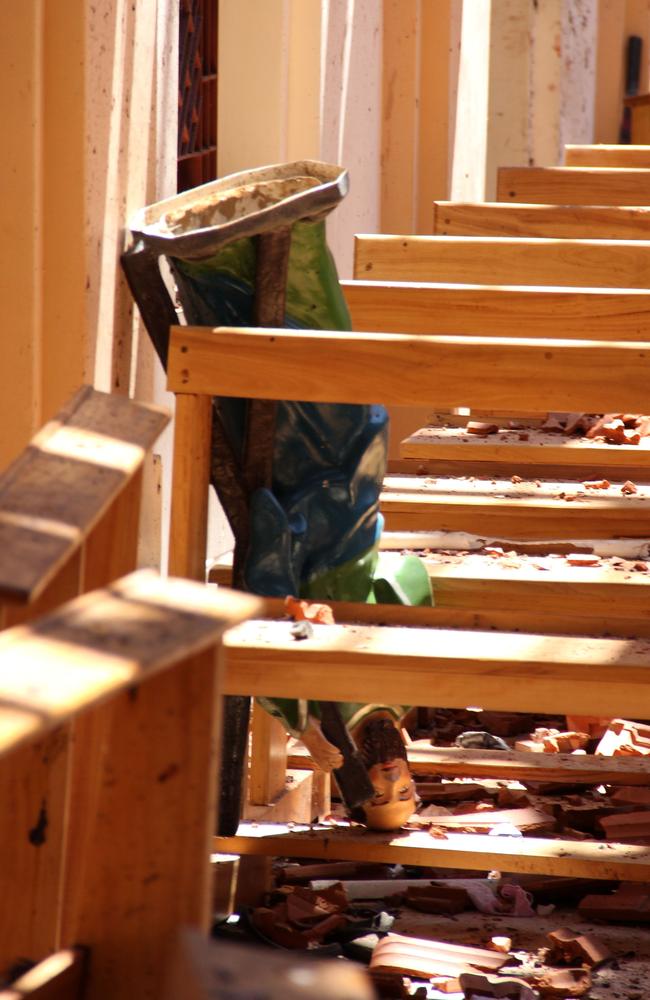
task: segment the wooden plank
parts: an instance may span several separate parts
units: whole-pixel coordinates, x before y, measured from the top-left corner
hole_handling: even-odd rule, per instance
[[[83,576],[80,587],[80,593],[98,589],[135,570],[137,563],[138,534],[142,492],[143,468],[140,468],[122,490],[88,535],[83,545]]]
[[[276,824],[261,824],[255,828],[243,823],[235,837],[215,838],[214,850],[224,853],[270,855],[289,857],[317,857],[326,860],[354,860],[407,865],[503,871],[642,882],[650,879],[650,850],[646,847],[596,842],[547,839],[529,837],[510,838],[473,834],[447,834],[445,839],[432,838],[426,831],[385,834],[351,828],[314,827],[294,830]]]
[[[597,630],[604,616],[611,616],[612,608],[622,608],[629,624],[645,621],[650,600],[650,573],[617,570],[607,563],[591,567],[570,566],[564,558],[530,558],[514,554],[511,560],[514,566],[480,553],[469,553],[456,558],[434,552],[430,555],[422,554],[422,560],[432,582],[436,606],[438,610],[455,608],[473,611],[480,608],[482,612],[505,610],[516,612],[536,612],[540,632],[544,630],[545,616],[566,614],[592,619],[592,629]],[[336,621],[363,621],[381,623],[425,624],[424,620],[413,621],[407,614],[386,620],[391,607],[371,605],[367,616],[360,619],[364,605],[333,602],[333,607]],[[265,604],[270,617],[283,617],[284,609],[281,601],[275,604],[267,600]],[[268,802],[272,796],[266,782],[262,781],[258,801]],[[282,731],[282,750],[286,753],[286,737]],[[225,573],[220,582],[228,586]],[[429,624],[438,624],[434,616]]]
[[[582,568],[570,566],[562,559],[547,561],[540,567],[540,562],[522,560],[520,567],[512,568],[486,556],[473,555],[455,564],[425,558],[424,562],[432,582],[436,604],[442,607],[457,607],[469,610],[480,607],[483,611],[504,609],[525,611],[533,607],[539,613],[541,625],[545,612],[582,615],[597,619],[617,607],[623,608],[628,619],[645,618],[650,601],[650,574],[619,572],[609,567],[594,567]]]
[[[583,784],[647,785],[650,779],[650,761],[643,757],[606,757],[590,755],[576,756],[569,754],[541,754],[511,751],[471,750],[422,746],[418,743],[408,747],[409,765],[415,774],[437,774],[447,777],[506,777],[513,780],[536,782],[552,781]]]
[[[286,622],[249,622],[230,631],[225,638],[226,666],[225,693],[328,700],[367,701],[369,685],[382,692],[382,699],[389,703],[464,708],[470,703],[489,709],[512,711],[637,717],[647,710],[650,675],[650,652],[646,641],[579,637],[568,643],[564,637],[550,635],[479,632],[357,625],[317,626],[310,642],[296,643]]]
[[[285,790],[287,762],[287,735],[281,723],[254,702],[251,723],[251,749],[248,773],[248,798],[251,805],[266,806]]]
[[[124,397],[110,395],[85,387],[57,417],[44,427],[0,479],[0,544],[4,553],[0,570],[0,598],[33,601],[61,569],[141,464],[148,449],[168,422],[168,416],[160,409],[133,402]]]
[[[433,234],[437,235],[456,236],[493,236],[532,237],[558,239],[646,240],[650,231],[650,209],[639,207],[611,206],[586,206],[504,203],[468,203],[437,200],[434,204]]]
[[[161,957],[168,941],[179,926],[193,926],[208,932],[211,915],[210,843],[215,821],[220,730],[217,724],[218,692],[217,658],[213,647],[193,656],[183,658],[130,693],[121,694],[106,705],[90,710],[79,722],[78,731],[88,730],[83,744],[97,749],[96,756],[74,754],[68,852],[62,909],[61,942],[83,941],[92,950],[87,992],[98,1000],[115,996],[115,981],[126,983],[132,996],[154,998],[159,994],[163,972]]]
[[[109,629],[104,620],[104,648],[110,660],[137,666],[130,689],[84,713],[75,726],[78,749],[72,757],[71,798],[61,922],[61,942],[84,941],[93,951],[87,993],[101,1000],[115,996],[115,982],[128,983],[131,994],[152,999],[160,994],[163,975],[161,956],[179,925],[194,926],[207,932],[211,918],[210,840],[216,817],[218,757],[221,740],[221,662],[215,647],[231,616],[240,617],[257,601],[245,595],[210,590],[187,581],[160,581],[147,574],[136,574],[107,591],[108,603],[127,605],[125,612],[115,608]],[[92,634],[97,612],[83,598],[74,603],[77,615],[67,627],[70,645],[75,622]]]
[[[210,454],[212,419],[212,400],[210,396],[189,394],[181,392],[176,399],[170,541],[169,570],[173,575],[187,577],[203,582],[205,578],[208,508],[208,489],[210,470]]]
[[[617,471],[635,466],[650,469],[650,438],[643,438],[638,445],[613,445],[604,441],[547,433],[535,428],[524,427],[520,430],[502,429],[485,437],[478,436],[458,427],[430,426],[421,429],[400,443],[400,458],[430,461],[461,462],[484,462],[508,464],[515,473],[522,466],[548,465],[567,466],[574,470],[571,474],[580,477],[581,470],[598,469],[600,478],[617,479]]]
[[[322,771],[299,768],[291,768],[285,771],[285,782],[281,791],[270,801],[265,804],[249,805],[245,808],[244,819],[251,822],[286,822],[308,823],[320,815],[324,815],[324,811],[317,809],[313,812],[313,803],[318,791],[323,789],[321,776],[326,777]]]
[[[57,916],[60,903],[60,885],[66,821],[65,807],[68,775],[70,729],[66,726],[60,726],[28,745],[20,747],[0,759],[0,802],[5,820],[0,826],[0,856],[12,860],[1,867],[0,882],[4,898],[12,901],[12,905],[0,908],[0,969],[7,970],[22,956],[29,955],[34,962],[43,959],[57,946]],[[5,706],[0,699],[0,725],[3,729]]]
[[[650,492],[639,486],[639,493],[631,497],[607,491],[608,496],[593,496],[591,491],[574,482],[540,482],[539,488],[531,480],[518,483],[478,479],[466,480],[393,475],[385,477],[379,504],[389,531],[433,530],[469,532],[490,537],[500,536],[513,538],[546,539],[572,538],[580,533],[591,538],[632,537],[650,537]]]
[[[643,169],[584,168],[569,167],[499,167],[497,173],[497,201],[504,202],[509,201],[546,204],[620,206],[647,206],[650,202],[650,171]]]
[[[602,613],[596,618],[582,613],[568,612],[565,606],[562,611],[539,610],[532,601],[527,608],[486,609],[477,606],[468,584],[467,595],[468,608],[438,605],[434,607],[409,607],[398,605],[372,605],[349,602],[329,602],[333,609],[336,621],[380,625],[399,625],[423,627],[533,632],[545,632],[549,634],[634,637],[650,637],[650,622],[647,616],[625,617],[625,607],[619,615],[617,608],[610,606],[606,613]],[[264,599],[265,612],[269,617],[282,618],[284,613],[282,603]]]
[[[601,784],[646,786],[650,780],[650,763],[645,757],[597,757],[593,755],[576,756],[569,754],[540,754],[525,752],[485,750],[468,750],[452,747],[423,746],[424,740],[407,746],[409,769],[416,775],[434,775],[447,778],[505,779],[526,782],[551,782],[592,785]],[[291,750],[289,760],[292,767],[314,766],[305,748],[296,744]]]
[[[355,237],[355,278],[378,281],[404,281],[474,283],[488,285],[562,286],[648,289],[650,285],[650,241],[564,240],[500,237],[475,237],[359,235]],[[648,190],[650,194],[650,171],[648,171]]]
[[[555,287],[527,287],[486,285],[421,283],[395,280],[391,281],[354,281],[341,283],[352,318],[353,329],[358,333],[391,332],[410,334],[487,335],[516,338],[524,328],[528,338],[547,337],[554,331],[571,338],[634,341],[647,339],[650,316],[650,293],[639,289],[611,290],[600,288],[583,288],[579,290]]]
[[[628,168],[650,168],[650,145],[615,144],[565,144],[564,165],[568,167]]]
[[[526,407],[543,413],[550,409],[591,412],[642,412],[647,403],[647,387],[650,353],[644,344],[551,340],[544,342],[501,338],[412,336],[396,334],[358,334],[336,331],[297,331],[239,328],[173,327],[168,372],[169,389],[174,392],[261,398],[268,398],[270,380],[279,400],[299,396],[304,401],[377,403],[409,406],[430,398],[432,405],[516,410],[522,401],[522,386],[526,386]]]
[[[509,479],[515,473],[523,477],[544,479],[563,480],[569,477],[582,480],[596,480],[604,473],[603,466],[596,461],[590,464],[571,466],[564,464],[542,462],[513,464],[514,459],[507,458],[502,461],[494,462],[469,461],[463,462],[462,474],[467,477],[472,476],[486,477],[494,479]],[[424,476],[459,476],[458,460],[437,459],[432,461],[427,458],[417,459],[408,459],[394,459],[388,463],[388,473],[396,475],[411,475],[415,473]],[[612,468],[610,474],[605,473],[608,479],[623,482],[630,480],[636,483],[648,481],[648,472],[641,462]]]
[[[88,956],[83,948],[72,948],[59,951],[49,956],[19,977],[7,988],[0,991],[0,1000],[21,1000],[21,998],[32,998],[32,1000],[83,1000],[85,976]]]
[[[36,623],[6,631],[0,637],[0,753],[6,753],[27,739],[40,735],[75,714],[167,667],[182,655],[194,655],[210,644],[232,623],[252,613],[260,606],[254,598],[234,592],[210,590],[183,580],[162,581],[153,571],[140,571],[102,591],[80,597]]]

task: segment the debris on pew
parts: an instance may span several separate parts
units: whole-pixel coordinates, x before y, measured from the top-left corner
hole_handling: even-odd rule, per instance
[[[633,905],[646,910],[639,922],[650,921],[650,893],[647,886],[623,885],[613,893],[587,893],[591,887],[611,888],[607,883],[584,880],[525,876],[487,880],[476,873],[457,873],[454,878],[437,879],[420,870],[420,878],[404,880],[396,877],[358,882],[314,883],[309,887],[286,883],[285,874],[303,866],[299,863],[281,861],[277,869],[278,888],[243,922],[248,934],[273,946],[331,955],[368,965],[369,975],[379,996],[436,998],[523,997],[581,997],[640,1000],[650,957],[650,931],[585,922],[609,920],[612,913],[634,923]],[[543,912],[538,900],[554,897],[562,908],[546,907],[553,912],[524,919],[515,913],[476,913],[468,887],[478,890],[489,883],[521,890]],[[369,895],[380,898],[357,898],[350,886],[369,885]],[[427,908],[426,900],[442,900],[441,909]],[[317,865],[322,874],[339,863]],[[216,935],[232,936],[225,925]],[[565,906],[578,901],[579,913]],[[400,893],[391,893],[391,886],[404,887]],[[306,873],[315,866],[306,864]]]
[[[575,878],[394,867],[363,862],[304,862],[288,859],[276,863],[276,888],[248,914],[249,932],[267,944],[365,962],[378,996],[462,1000],[485,997],[563,998],[584,996],[597,1000],[641,1000],[650,963],[650,887]],[[446,837],[450,831],[484,832],[509,826],[508,835],[603,839],[608,816],[633,823],[646,806],[645,786],[581,786],[579,791],[513,779],[451,778],[416,772],[415,780],[422,803],[411,824],[417,828],[428,825],[434,837]],[[650,725],[642,721],[574,718],[570,727],[564,719],[510,712],[483,712],[478,707],[412,713],[410,747],[454,745],[460,733],[471,731],[493,732],[511,747],[526,730],[537,745],[551,744],[549,762],[577,740],[593,755],[600,745],[613,756],[625,755],[624,747],[650,739]],[[350,824],[335,805],[330,821],[333,826]],[[499,964],[486,964],[485,953],[498,957]],[[608,747],[605,737],[612,731],[617,745]]]

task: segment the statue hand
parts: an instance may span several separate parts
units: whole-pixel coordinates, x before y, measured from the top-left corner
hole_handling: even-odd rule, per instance
[[[324,736],[319,721],[314,717],[310,715],[306,727],[301,734],[301,738],[315,762],[322,770],[328,772],[340,768],[343,764],[343,757],[339,749]]]

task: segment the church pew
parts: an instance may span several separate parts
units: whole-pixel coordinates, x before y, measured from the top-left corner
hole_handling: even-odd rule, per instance
[[[608,442],[545,432],[535,427],[528,427],[525,418],[513,418],[513,424],[522,426],[520,431],[508,429],[506,420],[498,421],[506,427],[483,438],[468,432],[462,427],[431,425],[419,429],[400,443],[400,455],[408,464],[402,466],[404,471],[413,471],[422,463],[434,474],[450,475],[462,466],[463,474],[491,475],[503,479],[508,473],[547,478],[589,480],[605,479],[620,485],[628,480],[646,482],[650,477],[650,438],[642,437],[638,445],[615,445]],[[475,414],[472,419],[482,419]]]
[[[514,409],[521,404],[522,386],[526,386],[526,402],[532,409],[559,408],[595,412],[602,407],[610,412],[628,406],[640,412],[645,404],[648,355],[647,345],[590,341],[541,341],[498,338],[412,336],[400,334],[363,334],[220,328],[212,332],[187,326],[178,334],[182,347],[170,361],[169,380],[175,390],[184,389],[181,407],[188,405],[188,428],[204,424],[204,432],[189,434],[193,443],[179,444],[176,452],[191,451],[205,435],[209,447],[210,388],[218,378],[221,393],[264,398],[271,383],[278,398],[292,398],[299,376],[303,400],[319,400],[326,389],[330,402],[386,400],[389,405],[413,405],[429,397],[434,404],[452,407],[460,400],[471,407],[491,410]],[[509,522],[517,523],[512,537],[557,537],[559,523],[566,526],[559,537],[566,537],[576,523],[588,523],[594,537],[608,537],[610,533],[644,535],[644,501],[622,497],[581,501],[574,506],[544,490],[538,499],[522,500],[512,483],[487,489],[485,501],[477,494],[455,497],[430,488],[420,477],[385,482],[382,504],[389,530],[444,526],[458,530],[506,534]],[[197,508],[208,501],[201,485],[195,502],[186,499],[193,480],[187,470],[179,478],[181,510],[195,509],[195,518],[177,517],[179,536],[191,534],[174,549],[175,530],[172,526],[172,552],[182,552],[178,565],[194,573],[204,573],[205,540],[197,526],[208,520]],[[625,528],[633,511],[638,513],[638,529]],[[206,481],[208,466],[205,457],[198,482]],[[306,357],[310,359],[309,371],[303,371]]]
[[[574,482],[527,480],[523,482],[472,478],[466,479],[389,474],[385,478],[379,502],[387,531],[413,531],[427,527],[450,532],[466,532],[482,536],[516,539],[569,539],[577,537],[603,539],[619,537],[650,538],[650,488],[639,485],[637,494],[626,496],[619,490],[592,490]]]
[[[524,334],[528,338],[548,337],[550,330],[554,335],[584,339],[645,341],[650,327],[650,289],[585,287],[579,288],[537,285],[452,284],[387,279],[382,281],[366,280],[342,281],[342,287],[351,316],[353,330],[358,333],[391,332],[410,334],[434,334],[515,337]]]
[[[568,167],[630,168],[650,169],[650,145],[615,144],[565,144],[564,165]]]
[[[498,202],[470,203],[447,201],[436,201],[433,207],[433,235],[454,236],[511,237],[565,239],[646,240],[650,231],[650,208],[640,207],[504,203]]]
[[[289,697],[367,699],[369,683],[388,702],[423,704],[435,697],[438,706],[465,707],[469,696],[483,707],[514,711],[634,715],[647,697],[650,657],[646,641],[587,638],[571,642],[560,636],[453,631],[356,625],[322,626],[309,644],[295,644],[285,622],[256,622],[231,629],[226,639],[226,690],[230,693],[274,694]],[[215,848],[219,852],[371,860],[396,863],[540,873],[646,881],[650,873],[649,848],[609,844],[604,860],[602,843],[524,838],[501,853],[501,844],[484,835],[450,834],[442,841],[414,832],[384,835],[322,826],[302,832],[268,824],[253,827],[243,824],[236,837],[215,839]],[[589,766],[599,772],[601,764],[591,761]]]
[[[274,397],[289,400],[298,392],[304,401],[375,403],[380,399],[390,405],[413,405],[431,397],[431,404],[454,407],[460,400],[474,408],[515,410],[521,405],[524,386],[527,408],[541,412],[551,409],[593,412],[598,410],[640,412],[647,401],[647,380],[650,367],[650,343],[620,343],[573,340],[440,336],[251,328],[208,327],[173,327],[177,348],[171,355],[168,370],[168,385],[182,398],[181,407],[187,407],[189,428],[207,426],[212,386],[219,384],[219,394],[264,399],[272,386]],[[206,556],[200,530],[190,540],[177,536],[179,560]],[[192,491],[189,479],[179,475],[177,503],[188,509],[186,495]],[[194,445],[195,454],[209,451],[209,438],[202,435]],[[207,462],[196,457],[196,471],[207,477]],[[190,433],[183,425],[175,440],[184,440]],[[192,502],[206,504],[202,490]],[[182,532],[182,524],[172,524],[172,543],[176,527]]]
[[[68,793],[42,803],[37,813],[27,812],[5,786],[0,791],[4,825],[16,827],[35,853],[62,829],[64,866],[44,862],[57,889],[52,931],[55,948],[85,947],[90,959],[83,995],[100,1000],[114,998],[116,981],[125,996],[155,996],[160,990],[166,946],[174,932],[184,924],[208,931],[210,919],[210,838],[214,823],[217,764],[215,749],[219,723],[221,662],[217,654],[223,632],[260,608],[252,596],[211,590],[187,581],[162,580],[151,571],[138,571],[102,590],[83,595],[31,623],[9,629],[0,636],[0,759],[10,769],[26,747],[42,746],[49,733],[74,720],[76,727],[65,774],[59,776]],[[13,855],[0,871],[6,923],[34,918],[38,889]],[[3,937],[3,972],[19,959],[38,958],[38,954],[12,951]],[[83,737],[91,732],[102,739],[90,744]],[[22,780],[28,785],[32,777],[21,772]],[[22,898],[32,905],[23,913]]]
[[[466,237],[375,235],[357,235],[355,239],[355,278],[363,280],[390,281],[473,283],[487,285],[543,285],[610,288],[650,288],[650,242],[638,240],[552,240],[504,237]]]
[[[378,612],[373,606],[355,605],[344,602],[332,602],[335,620],[400,625],[494,629],[504,631],[550,632],[587,635],[599,632],[620,636],[650,637],[650,625],[647,614],[650,577],[646,572],[616,570],[609,564],[589,567],[570,566],[563,558],[543,559],[543,571],[536,564],[537,560],[526,561],[518,553],[511,557],[508,565],[487,555],[472,553],[458,561],[439,556],[434,555],[423,557],[434,590],[435,608],[404,608],[400,606],[385,606]],[[402,541],[394,547],[424,546],[426,539],[415,534],[385,532],[381,542],[390,544],[393,537]],[[231,586],[232,559],[213,567],[209,580],[223,586]],[[265,610],[270,617],[282,617],[282,602],[266,599]],[[518,544],[511,539],[494,541],[509,552]],[[549,544],[550,550],[564,546]]]
[[[380,689],[383,699],[461,708],[478,701],[484,708],[601,714],[638,713],[650,676],[650,654],[643,640],[476,631],[482,615],[452,608],[394,608],[362,605],[335,610],[340,625],[317,627],[314,641],[295,643],[286,621],[255,622],[231,631],[226,639],[226,693],[366,701]],[[463,367],[464,339],[263,330],[178,328],[172,329],[168,381],[184,414],[177,450],[196,419],[206,419],[205,402],[215,393],[263,398],[270,384],[280,398],[366,400],[417,402],[432,384],[425,364],[428,352],[451,347],[454,371]],[[304,834],[273,824],[240,827],[239,836],[215,839],[215,850],[228,853],[355,858],[380,857],[384,860],[439,866],[593,875],[598,878],[621,877],[644,881],[650,877],[650,850],[614,844],[608,850],[604,864],[601,845],[525,839],[523,850],[503,849],[489,837],[452,835],[443,842],[418,834],[387,836],[314,827]],[[501,361],[488,384],[502,402],[509,359],[518,342],[488,338],[482,345]],[[192,482],[176,480],[173,490],[203,497],[207,494],[207,460],[197,455]],[[575,400],[583,404],[591,390],[586,365],[577,362],[573,369]],[[489,353],[477,365],[473,359],[464,366],[464,382],[473,385]],[[178,553],[189,567],[204,557],[193,536],[194,553]],[[430,626],[458,613],[453,630]],[[601,371],[598,391],[611,392],[607,372]],[[545,347],[552,356],[556,345],[550,340]],[[442,384],[446,384],[446,369],[441,358]],[[280,601],[269,613],[283,614]],[[573,342],[572,349],[583,351],[586,345]],[[460,392],[460,374],[453,391]]]
[[[642,168],[550,167],[500,167],[497,171],[497,201],[562,205],[643,206],[650,204],[650,171]]]
[[[83,1000],[88,956],[83,948],[72,948],[58,951],[35,965],[12,982],[10,986],[0,990],[0,1000]]]
[[[3,628],[30,621],[77,595],[103,585],[135,568],[142,479],[146,455],[170,418],[162,410],[84,387],[37,435],[0,477],[0,623]],[[0,968],[22,955],[41,960],[56,947],[56,910],[59,898],[58,876],[63,862],[64,842],[63,809],[72,738],[82,740],[72,724],[59,726],[0,761],[0,801],[11,802],[20,823],[3,823],[0,829],[0,856],[13,859],[11,865],[3,866],[4,895],[13,902],[0,913]],[[33,831],[39,845],[25,835],[25,826]],[[42,816],[47,824],[47,835],[39,833]]]

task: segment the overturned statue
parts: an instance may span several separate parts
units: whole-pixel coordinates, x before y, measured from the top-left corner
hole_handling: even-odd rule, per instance
[[[382,525],[379,496],[387,459],[388,416],[383,406],[275,401],[271,374],[267,400],[214,399],[211,480],[235,535],[234,585],[265,597],[294,595],[311,600],[338,600],[421,605],[432,603],[429,577],[418,558],[378,551]],[[177,310],[159,270],[161,256],[169,264],[185,321],[196,325],[350,330],[350,318],[326,241],[325,219],[347,193],[348,174],[339,167],[311,160],[257,169],[227,177],[144,208],[131,222],[132,242],[123,257],[124,271],[162,365],[166,367],[170,325],[178,324]],[[357,798],[344,795],[348,807],[361,806],[368,825],[385,829],[398,828],[414,810],[414,790],[398,725],[405,709],[399,706],[342,704],[337,709],[369,778]],[[265,698],[261,703],[306,743],[319,764],[343,777],[346,764],[340,741],[333,741],[320,703]],[[226,708],[221,809],[222,833],[236,830],[248,718],[249,699],[231,698]]]

